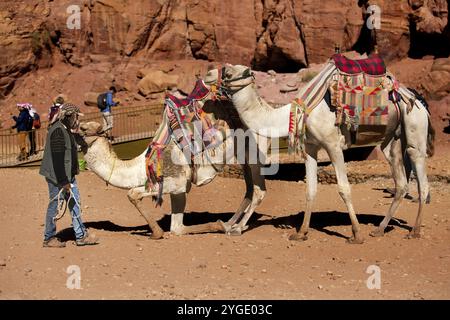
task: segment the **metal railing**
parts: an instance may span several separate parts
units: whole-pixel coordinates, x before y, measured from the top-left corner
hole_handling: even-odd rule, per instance
[[[121,107],[113,108],[112,111],[114,126],[111,133],[114,138],[113,144],[153,137],[162,119],[162,105],[157,105],[145,105],[129,107]],[[0,167],[7,167],[19,165],[40,160],[42,159],[43,152],[47,135],[48,121],[42,121],[41,128],[32,130],[31,133],[34,137],[36,145],[36,154],[30,155],[24,160],[19,160],[20,151],[19,142],[19,134],[10,129],[6,129],[0,130]],[[84,117],[80,118],[81,122],[94,121],[103,124],[103,118],[101,112],[93,112],[91,113],[86,113]],[[27,146],[26,151],[30,152],[30,131],[27,134]]]

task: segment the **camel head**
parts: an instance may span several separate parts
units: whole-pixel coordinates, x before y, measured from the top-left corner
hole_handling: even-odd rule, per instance
[[[222,69],[222,73],[221,77],[222,83],[221,85],[226,93],[231,96],[238,91],[244,88],[253,83],[254,83],[255,79],[254,75],[250,68],[246,66],[240,65],[232,65],[228,64]]]
[[[104,134],[103,127],[100,123],[93,121],[88,122],[81,122],[78,135],[82,139],[77,139],[78,143],[81,147],[84,154],[87,150],[97,139],[102,138],[106,140],[106,138]]]

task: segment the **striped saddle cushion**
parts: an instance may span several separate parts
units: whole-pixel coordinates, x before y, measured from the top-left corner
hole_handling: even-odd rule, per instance
[[[354,74],[365,73],[371,75],[384,75],[386,72],[386,67],[383,60],[380,56],[375,54],[366,59],[356,60],[349,59],[341,54],[335,54],[332,58],[337,68],[342,72],[349,74]]]

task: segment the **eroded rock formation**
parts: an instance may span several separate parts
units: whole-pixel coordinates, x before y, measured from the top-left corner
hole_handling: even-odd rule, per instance
[[[12,95],[30,97],[29,89],[39,96],[37,88],[23,88],[36,82],[23,79],[39,70],[35,78],[51,76],[53,83],[39,86],[48,91],[45,96],[53,96],[71,81],[85,81],[79,86],[84,92],[73,91],[75,101],[82,101],[85,93],[101,91],[113,84],[123,92],[130,92],[129,96],[142,101],[153,95],[152,90],[142,88],[144,75],[137,77],[138,71],[145,68],[163,72],[170,77],[178,75],[184,92],[189,90],[189,85],[181,75],[192,76],[200,71],[204,71],[209,63],[229,62],[250,65],[255,69],[265,71],[272,69],[278,72],[296,72],[309,64],[323,63],[334,51],[334,44],[339,43],[342,49],[364,51],[374,33],[367,29],[365,22],[367,5],[379,5],[381,28],[375,32],[379,51],[388,61],[409,57],[418,58],[429,55],[441,58],[450,55],[450,33],[448,21],[449,0],[326,0],[318,2],[314,0],[231,0],[227,1],[215,0],[202,1],[194,0],[80,0],[73,8],[74,0],[1,0],[0,7],[0,105]],[[80,29],[68,27],[76,21],[79,9]],[[170,69],[176,63],[179,67]]]

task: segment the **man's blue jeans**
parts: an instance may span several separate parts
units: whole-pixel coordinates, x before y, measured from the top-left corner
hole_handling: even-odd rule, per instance
[[[49,194],[49,202],[46,217],[45,226],[44,241],[48,240],[56,235],[56,225],[53,219],[57,214],[58,198],[58,194],[61,188],[46,179],[48,184]],[[72,218],[72,223],[76,238],[77,239],[82,239],[86,232],[86,229],[81,219],[80,215],[81,211],[79,205],[81,205],[79,192],[75,178],[72,183],[72,189],[73,197],[77,200],[70,199],[68,205]],[[60,195],[60,202],[69,197],[69,192],[63,191]]]

